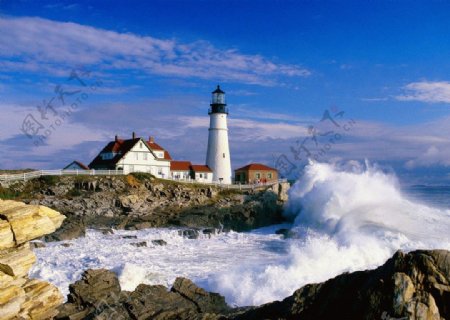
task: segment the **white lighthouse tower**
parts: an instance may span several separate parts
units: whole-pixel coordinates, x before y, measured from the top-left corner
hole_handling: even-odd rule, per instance
[[[216,90],[212,92],[211,108],[209,109],[210,121],[206,163],[213,172],[213,181],[227,184],[231,184],[232,179],[231,162],[229,149],[227,121],[228,111],[225,100],[225,92],[221,90],[219,84]]]

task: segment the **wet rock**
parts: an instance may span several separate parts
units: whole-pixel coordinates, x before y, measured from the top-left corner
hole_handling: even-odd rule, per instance
[[[188,229],[184,230],[179,230],[178,233],[181,236],[188,239],[198,239],[199,235],[199,231],[197,230],[191,229]]]
[[[152,240],[152,244],[154,245],[163,246],[167,245],[167,242],[161,239],[156,239],[158,240]]]
[[[283,228],[282,229],[278,229],[275,233],[276,234],[282,235],[284,239],[295,238],[297,234],[289,229]]]
[[[85,235],[86,226],[83,219],[78,217],[72,217],[65,220],[57,231],[45,236],[44,239],[46,242],[63,241],[71,240],[77,238],[84,237]]]
[[[171,291],[164,286],[158,285],[153,286],[141,284],[132,292],[120,291],[120,286],[115,274],[106,270],[88,270],[83,275],[81,280],[70,286],[70,292],[67,303],[59,308],[59,313],[56,319],[155,319],[163,320],[176,319],[194,320],[199,319],[225,319],[217,313],[230,311],[223,297],[217,294],[208,292],[198,287],[189,280],[182,278],[177,278]]]
[[[235,316],[234,319],[365,319],[417,319],[434,320],[450,318],[450,252],[441,250],[425,251],[420,250],[406,254],[398,252],[382,266],[374,270],[355,272],[338,276],[323,283],[307,285],[295,291],[293,295],[283,300],[257,307]]]
[[[30,242],[30,245],[31,249],[45,248],[46,246],[47,245],[43,242],[39,241],[32,241],[34,242]]]
[[[136,247],[147,247],[147,242],[145,241],[142,242],[132,243],[129,244]]]
[[[121,237],[124,239],[137,239],[137,236],[133,235],[125,235]]]

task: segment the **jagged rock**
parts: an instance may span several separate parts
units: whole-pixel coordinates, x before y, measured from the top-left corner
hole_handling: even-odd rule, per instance
[[[391,318],[437,320],[450,318],[450,252],[441,250],[427,251],[419,251],[406,254],[398,252],[382,266],[374,270],[355,272],[338,276],[323,283],[307,285],[299,289],[291,296],[283,300],[267,304],[247,311],[234,317],[234,319],[366,319],[386,319]]]
[[[80,306],[95,306],[100,301],[105,302],[116,302],[121,290],[119,282],[116,275],[111,271],[103,269],[99,269],[97,270],[88,270],[83,273],[81,280],[69,286],[68,302],[76,304]]]
[[[40,248],[45,248],[46,246],[47,245],[43,242],[39,241],[32,241],[34,242],[30,242],[30,247],[31,249]]]
[[[152,240],[152,244],[155,245],[163,246],[167,245],[167,242],[161,239],[156,239],[158,240]]]
[[[68,302],[59,308],[59,313],[56,319],[149,319],[167,320],[171,319],[200,320],[224,318],[214,313],[228,312],[229,308],[225,303],[225,299],[216,293],[209,293],[193,284],[189,279],[178,278],[170,292],[166,287],[159,285],[149,285],[141,284],[132,292],[120,292],[120,286],[114,273],[106,270],[88,270],[83,275],[81,280],[70,286],[70,293],[68,297]]]
[[[177,293],[193,302],[197,307],[200,312],[205,313],[215,313],[220,314],[229,311],[229,307],[226,303],[224,297],[216,293],[211,293],[195,285],[191,280],[184,278],[179,277],[175,281],[172,287],[171,291]]]
[[[26,319],[40,320],[51,319],[57,315],[57,311],[56,308],[64,302],[64,298],[57,288],[49,283],[38,280],[30,280],[24,285],[25,297],[25,301],[21,307],[21,311],[19,315]]]
[[[50,234],[45,236],[44,238],[46,242],[63,241],[71,240],[85,236],[86,226],[83,219],[78,217],[66,219],[58,230]]]
[[[11,227],[17,245],[53,232],[61,225],[65,217],[51,209],[40,206],[28,205],[14,201],[7,200],[0,202],[0,216],[3,220],[7,220]]]
[[[64,224],[54,235],[47,237],[48,241],[68,240],[74,237],[85,236],[79,229],[105,227],[134,230],[153,227],[170,227],[177,226],[189,228],[221,228],[221,226],[238,231],[243,231],[283,222],[282,211],[283,201],[278,201],[277,190],[269,190],[265,193],[264,189],[251,191],[231,192],[210,186],[188,185],[180,183],[164,182],[149,179],[142,182],[127,177],[87,177],[80,181],[80,177],[59,177],[57,184],[50,186],[54,196],[42,195],[38,192],[43,187],[34,180],[16,183],[11,191],[16,192],[35,190],[30,193],[39,194],[40,201],[32,199],[33,203],[49,206],[67,215],[69,219]],[[74,189],[80,192],[79,196],[72,196],[66,192]],[[82,218],[85,223],[77,225]],[[91,190],[94,183],[95,191]]]
[[[0,250],[3,249],[10,248],[15,246],[14,235],[11,229],[11,227],[7,220],[2,220],[0,217]]]
[[[51,319],[57,314],[56,307],[63,302],[63,297],[56,287],[45,282],[37,280],[28,279],[28,273],[36,259],[28,241],[52,232],[61,225],[65,217],[53,210],[39,205],[27,205],[20,202],[0,200],[0,319],[4,320],[15,319],[29,319],[38,320]]]
[[[199,231],[198,230],[188,229],[186,230],[179,230],[178,233],[181,236],[188,239],[198,239],[199,235]]]
[[[136,247],[147,247],[147,242],[145,241],[141,241],[143,242],[131,243],[129,244]]]
[[[32,266],[36,262],[36,257],[34,253],[30,249],[29,243],[25,243],[15,248],[7,249],[0,251],[0,271],[8,275],[15,277],[25,277],[28,273]]]

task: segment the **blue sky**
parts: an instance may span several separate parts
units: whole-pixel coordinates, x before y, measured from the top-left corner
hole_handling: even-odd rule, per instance
[[[0,168],[59,168],[74,159],[88,163],[105,143],[115,135],[128,138],[134,130],[141,136],[152,136],[176,158],[201,163],[205,162],[210,91],[219,83],[226,92],[230,111],[230,139],[233,168],[250,162],[261,162],[271,165],[280,164],[280,157],[296,171],[306,161],[307,151],[325,161],[369,160],[388,170],[393,169],[403,181],[414,183],[450,183],[450,4],[445,1],[168,1],[0,1],[0,149]],[[24,121],[31,114],[42,126],[31,138],[22,132]],[[45,101],[53,103],[44,120],[36,107]],[[321,120],[327,109],[332,115],[341,113],[335,123]],[[71,103],[83,94],[83,98],[74,110],[69,110]],[[351,119],[353,124],[349,130],[343,130],[343,125]],[[61,121],[54,123],[66,110],[71,112]],[[340,133],[339,139],[330,144],[329,138]],[[46,140],[36,140],[48,130]],[[70,76],[74,70],[82,82]]]

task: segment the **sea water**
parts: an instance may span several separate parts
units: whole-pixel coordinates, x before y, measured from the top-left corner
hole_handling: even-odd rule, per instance
[[[79,279],[83,270],[91,268],[106,268],[117,272],[123,290],[133,290],[139,283],[171,285],[177,276],[186,276],[205,289],[223,294],[230,305],[258,305],[270,301],[283,299],[305,284],[324,281],[341,273],[374,268],[384,263],[396,250],[435,249],[450,249],[450,188],[419,186],[401,188],[395,176],[383,172],[367,164],[363,166],[341,167],[328,164],[312,163],[305,168],[303,176],[291,188],[284,214],[293,220],[293,224],[273,226],[244,233],[230,232],[209,236],[201,233],[199,239],[186,239],[179,234],[177,229],[152,229],[137,231],[118,231],[105,235],[98,231],[88,230],[86,237],[66,242],[69,246],[64,246],[60,243],[49,243],[46,248],[35,249],[38,259],[31,272],[31,276],[52,282],[60,288],[64,294],[68,294],[68,285]],[[291,237],[286,239],[274,232],[282,228],[289,228]],[[168,243],[164,246],[154,245],[151,241],[161,239]],[[137,247],[132,244],[147,242],[147,247]]]

